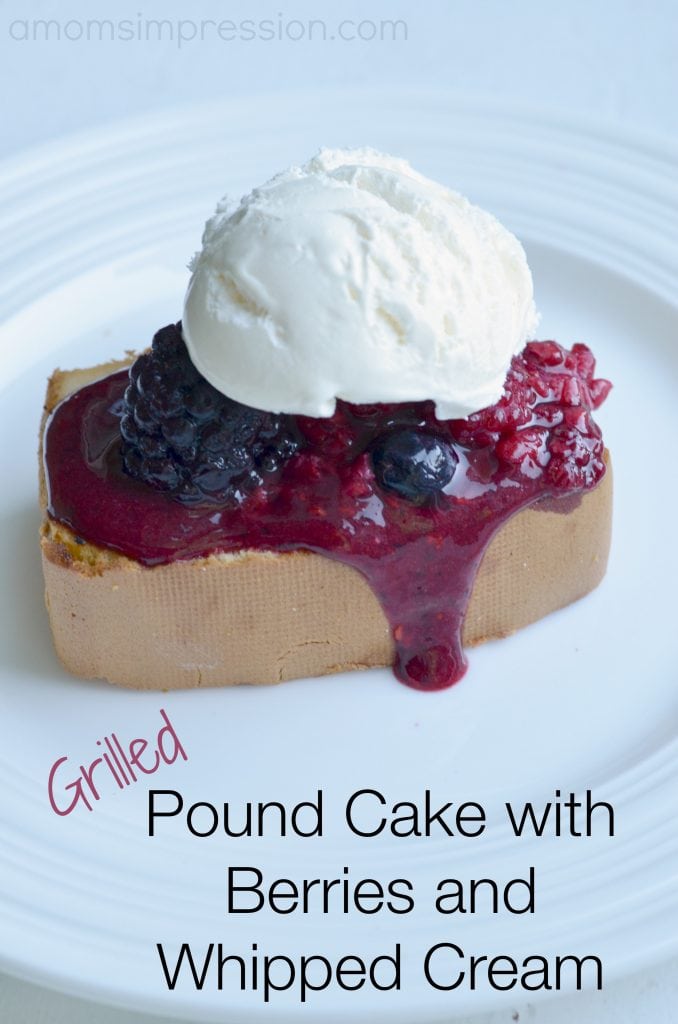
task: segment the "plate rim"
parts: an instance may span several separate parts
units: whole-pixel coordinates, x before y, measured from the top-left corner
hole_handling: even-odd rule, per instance
[[[55,156],[68,161],[82,148],[95,152],[117,144],[121,138],[148,138],[148,116],[156,121],[152,134],[154,138],[196,115],[207,122],[214,116],[214,110],[256,108],[271,102],[273,94],[258,94],[240,99],[219,100],[168,108],[159,112],[111,121],[93,131],[76,132],[25,150],[0,162],[0,181],[18,177],[27,164],[38,168],[55,165]],[[486,118],[516,116],[528,126],[532,118],[545,123],[556,133],[564,120],[566,133],[579,134],[583,125],[586,134],[602,138],[612,145],[621,145],[633,152],[649,149],[651,160],[661,166],[657,173],[664,175],[663,163],[678,162],[678,145],[655,133],[626,126],[603,124],[597,118],[558,113],[555,123],[553,111],[541,106],[491,100],[491,108],[480,97],[471,103],[465,97],[461,103],[457,93],[403,90],[409,104],[434,100],[438,104],[445,102],[457,113],[462,110],[464,117],[481,116]],[[139,993],[134,996],[134,1002],[119,997],[122,990],[97,983],[84,986],[76,978],[67,979],[57,973],[30,970],[29,965],[15,962],[0,948],[0,965],[11,974],[75,995],[86,993],[84,997],[114,1005],[140,1008]],[[373,97],[368,89],[333,89],[313,98],[313,106],[319,105],[329,94],[346,102],[351,96],[368,105]],[[309,99],[301,90],[274,94],[277,104]],[[150,996],[142,1003],[147,1012],[167,1014],[169,1009]],[[269,1007],[265,1016],[282,1022],[296,1018],[287,1011]],[[644,949],[645,963],[641,964],[638,955],[631,959],[635,966],[657,962],[657,950]],[[629,962],[615,961],[609,971],[614,978],[629,971]],[[673,179],[667,184],[666,193],[675,205],[678,194],[678,184]],[[327,1021],[355,1019],[336,1012],[322,1010],[323,1016]],[[678,931],[672,943],[660,943],[663,956],[678,949]],[[473,1012],[497,1006],[506,1001],[476,1001]],[[405,1012],[399,1008],[396,1015],[391,1011],[384,1014],[384,1019],[397,1020]],[[244,1012],[252,1022],[258,1019],[257,1011],[247,1008]],[[375,90],[373,95],[383,104],[384,96]],[[3,203],[0,207],[0,223],[3,215]],[[371,1013],[375,1020],[382,1018],[376,1013]],[[186,1015],[186,1007],[176,1014]],[[466,1006],[457,1012],[469,1012]],[[664,295],[662,286],[657,293]]]

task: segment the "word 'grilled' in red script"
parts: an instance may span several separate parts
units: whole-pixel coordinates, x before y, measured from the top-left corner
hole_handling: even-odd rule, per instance
[[[52,809],[58,816],[67,816],[82,804],[91,812],[95,802],[99,801],[106,787],[113,781],[119,789],[124,789],[136,782],[143,776],[152,775],[164,764],[171,765],[180,758],[187,762],[188,757],[165,710],[161,708],[160,713],[163,724],[153,739],[138,737],[122,743],[114,731],[95,742],[101,752],[88,764],[79,764],[76,772],[68,755],[58,758],[51,767],[48,780],[48,797]]]

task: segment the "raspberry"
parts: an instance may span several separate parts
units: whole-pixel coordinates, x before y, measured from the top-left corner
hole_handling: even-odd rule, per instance
[[[559,367],[563,365],[565,357],[564,349],[555,341],[544,341],[540,342],[534,341],[528,343],[525,347],[525,355],[527,360],[535,362],[545,367]]]
[[[593,409],[597,409],[605,401],[612,387],[611,381],[603,379],[595,379],[590,382],[589,389]]]
[[[588,417],[586,432],[581,428],[562,425],[553,430],[548,446],[551,458],[545,472],[546,479],[557,488],[567,489],[588,487],[597,482],[603,471],[604,465],[602,460],[603,444],[600,429]]]
[[[497,435],[528,423],[531,418],[531,405],[536,397],[530,387],[526,388],[522,383],[512,378],[510,371],[504,393],[496,404],[472,414],[464,422],[471,433],[480,433],[486,435]]]
[[[354,500],[369,497],[372,493],[373,476],[371,463],[366,452],[345,467],[341,475],[342,493],[348,498]]]
[[[593,374],[595,370],[596,361],[591,351],[587,346],[580,343],[575,343],[572,347],[570,355],[573,367],[576,371],[584,380],[589,381],[593,378]]]
[[[561,405],[557,403],[545,402],[540,404],[535,408],[532,423],[533,426],[552,428],[558,425],[563,421],[565,413]]]
[[[223,395],[202,378],[190,360],[181,332],[181,324],[175,324],[156,332],[150,351],[140,356],[129,370],[130,383],[125,392],[120,428],[123,466],[129,475],[169,494],[183,503],[207,503],[226,504],[241,501],[269,475],[278,471],[300,446],[292,418],[249,408]]]
[[[496,404],[471,415],[465,420],[452,421],[450,427],[456,441],[470,450],[469,456],[490,449],[515,478],[515,472],[530,479],[536,479],[543,474],[546,481],[559,489],[576,489],[594,486],[604,471],[601,434],[589,414],[607,398],[611,386],[609,381],[594,379],[595,359],[586,345],[578,344],[568,351],[553,341],[527,343],[522,353],[514,358],[508,373],[503,395]],[[469,457],[470,471],[475,475],[477,469]]]
[[[532,428],[517,431],[499,442],[496,450],[497,456],[505,462],[519,467],[523,475],[533,479],[539,476],[549,461],[550,456],[546,446],[549,434],[548,430]]]
[[[322,450],[324,454],[340,459],[349,456],[355,440],[355,432],[347,420],[345,403],[337,403],[337,410],[331,418],[319,418],[303,416],[298,416],[296,420],[298,428],[308,444],[315,448]]]

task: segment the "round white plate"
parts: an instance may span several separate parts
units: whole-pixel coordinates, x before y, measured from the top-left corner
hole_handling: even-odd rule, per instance
[[[678,359],[676,150],[650,139],[525,111],[458,104],[445,96],[344,94],[327,97],[267,97],[137,121],[34,151],[0,167],[0,262],[3,575],[0,614],[0,781],[3,819],[0,858],[0,964],[11,972],[82,995],[198,1020],[437,1020],[528,996],[488,989],[437,992],[426,984],[421,967],[423,952],[439,941],[457,942],[468,954],[598,954],[608,979],[678,949],[678,632],[675,625],[678,548],[673,535],[678,494],[674,436]],[[468,676],[448,692],[426,695],[399,686],[386,670],[295,682],[280,687],[141,695],[69,678],[55,661],[45,615],[37,544],[36,435],[46,377],[54,366],[88,365],[148,343],[155,328],[179,316],[188,258],[198,246],[202,224],[221,192],[240,193],[288,163],[306,158],[319,144],[368,144],[398,153],[496,213],[526,243],[543,319],[540,336],[590,343],[616,389],[599,415],[616,464],[615,531],[609,576],[595,594],[514,637],[471,652]],[[167,992],[154,945],[188,941],[246,955],[254,941],[262,954],[377,955],[402,945],[403,979],[400,993],[326,991],[299,1008],[296,992],[281,994],[264,1006],[261,993],[182,985]],[[227,865],[257,865],[267,878],[341,877],[410,878],[418,904],[410,915],[352,913],[225,916]],[[153,840],[145,834],[148,786],[180,790],[187,802],[301,801],[324,789],[326,834],[322,840],[193,838],[170,820]],[[98,755],[97,740],[113,732],[127,740],[158,730],[165,708],[189,757],[122,791],[109,780],[95,809],[57,818],[48,804],[46,782],[51,763],[66,755],[74,769]],[[483,838],[353,838],[343,824],[343,803],[355,789],[379,788],[390,800],[475,800],[485,804],[491,825]],[[499,814],[504,800],[548,801],[556,790],[594,793],[616,805],[616,838],[511,840]],[[537,869],[537,912],[532,916],[434,914],[434,885],[443,877],[507,879]]]

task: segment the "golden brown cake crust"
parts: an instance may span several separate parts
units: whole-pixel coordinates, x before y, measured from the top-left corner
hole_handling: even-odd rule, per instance
[[[389,627],[378,600],[359,571],[321,555],[303,551],[285,553],[246,551],[213,556],[148,568],[114,551],[81,542],[45,511],[41,537],[47,604],[56,650],[65,667],[77,676],[105,679],[132,688],[159,689],[273,682],[392,663],[393,646]],[[608,457],[608,471],[598,488],[585,494],[576,508],[566,514],[533,506],[517,514],[498,532],[486,551],[473,588],[463,633],[466,647],[507,635],[585,595],[600,583],[606,568],[611,534],[612,474]],[[128,364],[124,360],[87,370],[55,373],[49,381],[45,410],[47,415],[62,398],[85,384]],[[41,503],[46,510],[44,475],[41,467]]]

